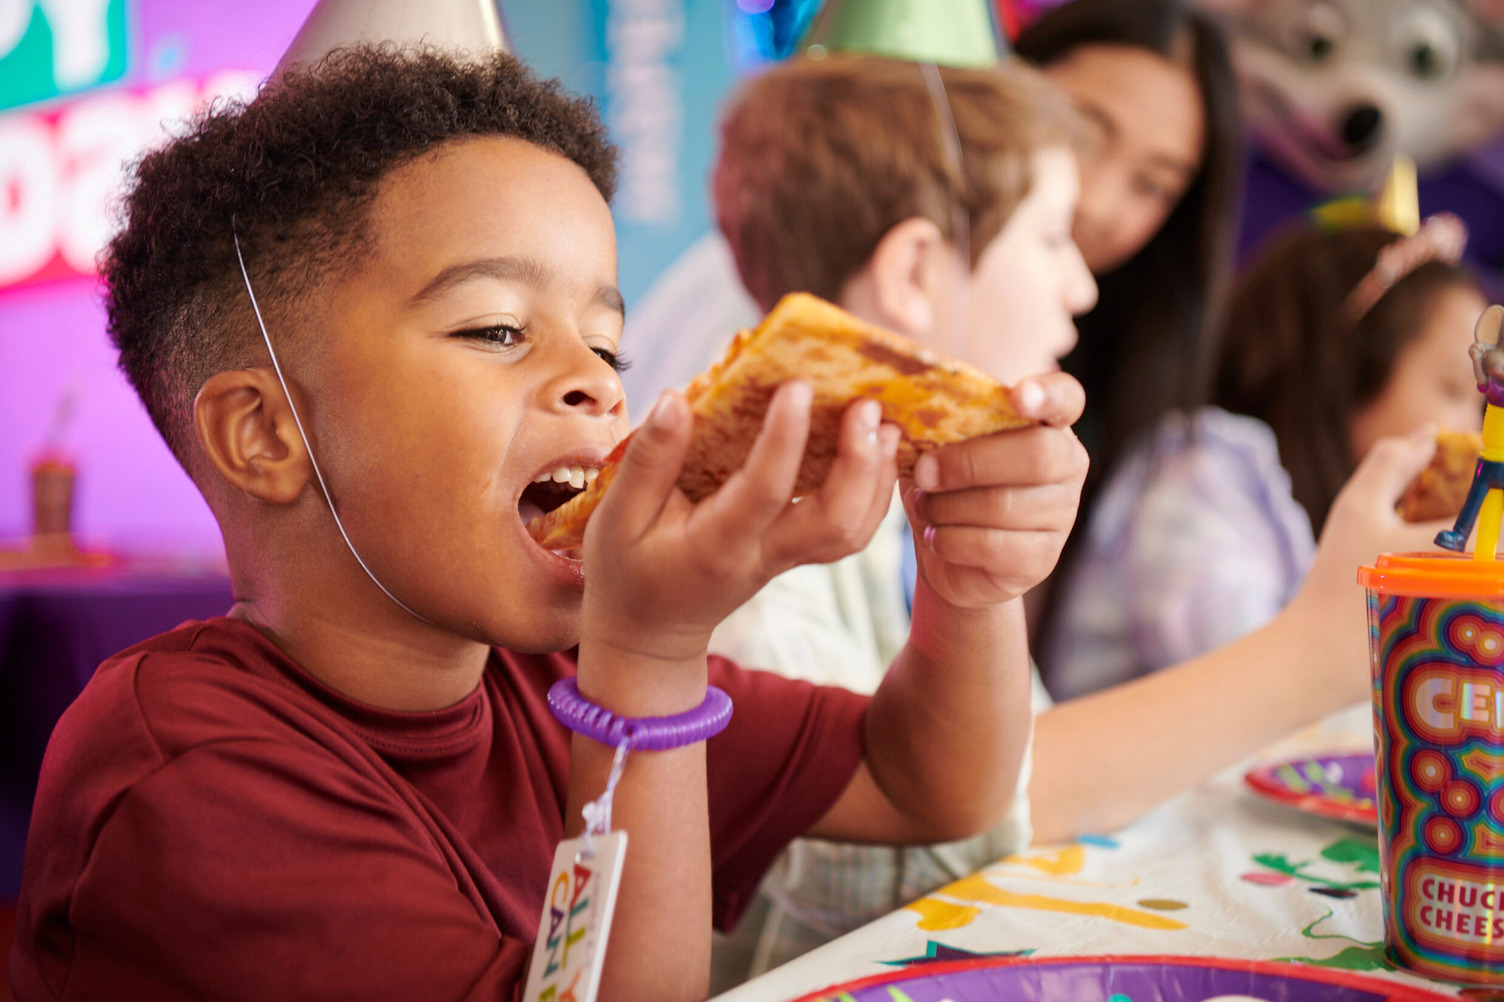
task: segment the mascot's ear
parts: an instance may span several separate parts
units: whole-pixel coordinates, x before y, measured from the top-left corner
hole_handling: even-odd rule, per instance
[[[1450,116],[1450,148],[1457,150],[1474,149],[1487,143],[1504,131],[1504,62],[1481,62],[1466,69],[1455,85],[1454,111]]]

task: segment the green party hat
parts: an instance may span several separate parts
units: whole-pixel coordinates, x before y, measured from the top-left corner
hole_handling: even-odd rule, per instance
[[[988,0],[827,0],[799,48],[808,58],[819,58],[829,51],[857,52],[960,68],[982,68],[999,63],[1000,50]]]

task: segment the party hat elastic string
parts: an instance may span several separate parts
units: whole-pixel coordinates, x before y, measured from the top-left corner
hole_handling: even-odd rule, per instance
[[[938,67],[934,62],[921,62],[919,66],[938,121],[941,147],[953,179],[951,195],[952,241],[959,258],[961,273],[956,288],[955,308],[947,353],[958,358],[968,358],[971,345],[969,280],[972,268],[971,253],[970,218],[961,196],[955,187],[965,187],[964,152],[948,94]]]
[[[998,65],[1001,50],[991,5],[985,0],[827,0],[815,17],[798,49],[814,60],[833,52],[851,52],[909,61],[918,66],[934,109],[942,155],[950,177],[951,239],[961,267],[949,344],[936,346],[965,359],[971,346],[969,281],[972,267],[970,221],[963,195],[965,186],[964,149],[940,67],[980,69]]]
[[[245,264],[237,231],[232,222],[232,236],[241,273],[250,302],[278,381],[285,395],[298,432],[307,453],[321,492],[325,499],[339,532],[351,554],[373,583],[394,603],[405,612],[423,622],[433,625],[431,621],[415,611],[399,599],[381,582],[359,554],[344,527],[303,425],[265,325]]]

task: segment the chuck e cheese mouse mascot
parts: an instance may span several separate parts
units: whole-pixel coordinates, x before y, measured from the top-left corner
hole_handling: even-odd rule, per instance
[[[1413,158],[1420,171],[1420,210],[1425,214],[1449,210],[1466,221],[1471,234],[1469,254],[1495,284],[1504,279],[1504,29],[1504,3],[1499,0],[1197,0],[1202,6],[1222,14],[1229,29],[1247,128],[1254,142],[1243,212],[1241,245],[1246,254],[1278,223],[1333,195],[1374,191],[1397,154]]]

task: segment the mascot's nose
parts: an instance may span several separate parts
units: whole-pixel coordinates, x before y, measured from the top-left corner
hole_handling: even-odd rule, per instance
[[[1369,103],[1351,107],[1341,125],[1341,134],[1343,140],[1354,154],[1365,152],[1377,142],[1382,131],[1383,123],[1383,115],[1379,108]]]

